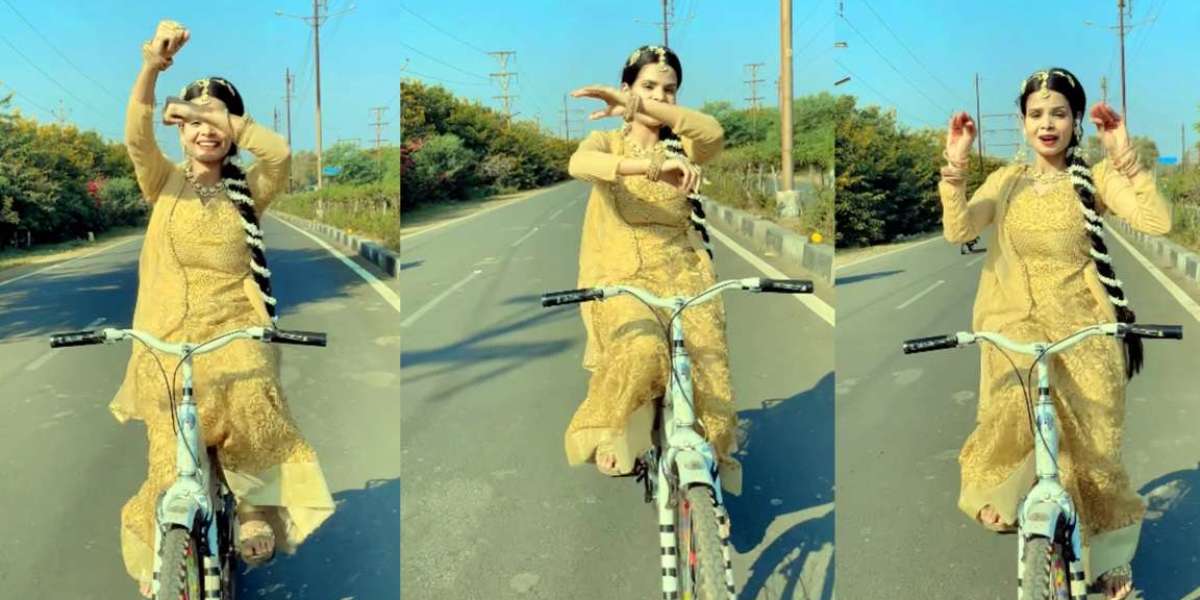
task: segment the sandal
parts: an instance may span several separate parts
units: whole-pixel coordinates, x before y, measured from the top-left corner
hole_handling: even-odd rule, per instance
[[[982,517],[982,507],[976,516],[976,521],[989,530],[1001,534],[1011,534],[1016,532],[1018,528],[1015,523],[1006,523],[1000,522],[997,514],[997,521],[992,523],[985,522]],[[986,506],[983,508],[990,508],[990,506]],[[994,507],[991,511],[995,512]]]
[[[248,512],[238,516],[237,547],[243,562],[252,567],[260,566],[273,559],[275,552],[275,534],[270,524],[265,520],[261,512]],[[254,552],[253,547],[269,542],[265,550],[259,553]]]
[[[611,477],[621,477],[634,473],[637,458],[642,452],[651,447],[650,433],[654,419],[654,403],[644,403],[630,415],[624,430],[612,438],[598,443],[592,458],[600,472]],[[606,463],[612,463],[612,468],[605,467]]]
[[[151,599],[153,598],[152,586],[152,582],[139,582],[139,591],[140,595],[144,598]]]
[[[1132,570],[1131,566],[1127,564],[1112,569],[1106,572],[1099,577],[1096,582],[1100,592],[1105,595],[1106,600],[1123,600],[1131,595],[1133,590],[1132,581]],[[1113,595],[1108,595],[1113,591]]]

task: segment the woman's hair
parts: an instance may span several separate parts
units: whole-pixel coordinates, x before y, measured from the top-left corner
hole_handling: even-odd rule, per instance
[[[1034,73],[1024,81],[1018,103],[1022,116],[1026,115],[1026,101],[1031,94],[1051,91],[1061,93],[1068,101],[1075,125],[1067,149],[1067,169],[1078,197],[1082,205],[1084,224],[1091,242],[1091,255],[1109,299],[1114,307],[1118,321],[1125,323],[1135,323],[1136,315],[1129,306],[1121,281],[1116,277],[1111,258],[1103,238],[1104,222],[1096,211],[1095,187],[1092,174],[1081,149],[1082,120],[1086,110],[1086,95],[1078,79],[1066,69],[1052,68]],[[1141,370],[1144,358],[1141,338],[1130,336],[1123,339],[1126,362],[1126,377],[1131,378]]]
[[[223,161],[220,172],[227,196],[232,200],[241,217],[250,256],[250,269],[272,322],[277,322],[276,300],[272,295],[270,273],[267,264],[262,232],[244,170],[233,161],[238,151],[236,144],[231,144],[230,150]],[[243,99],[231,82],[219,77],[210,77],[190,83],[183,91],[182,98],[187,101],[206,96],[221,100],[232,115],[245,116],[245,107]]]
[[[644,66],[654,64],[665,65],[673,69],[677,78],[677,88],[682,86],[683,76],[682,65],[677,55],[667,47],[646,45],[640,47],[629,56],[621,72],[621,82],[632,88]],[[692,223],[702,239],[706,251],[711,259],[713,254],[701,198],[696,194],[689,193],[688,199],[692,209]],[[687,159],[687,157],[679,138],[665,123],[659,129],[659,140],[667,144],[668,154],[677,154]]]

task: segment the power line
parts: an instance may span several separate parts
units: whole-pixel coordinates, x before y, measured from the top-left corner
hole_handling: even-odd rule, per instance
[[[862,0],[864,4],[892,36],[906,51],[912,59],[916,62],[939,84],[953,96],[958,95],[930,70],[900,38],[890,27],[887,23],[875,10],[867,0]]]
[[[122,101],[119,98],[97,81],[76,65],[66,56],[27,19],[8,0],[3,0],[6,5],[57,54],[66,62],[86,79],[94,84],[119,103]]]
[[[948,114],[952,112],[943,107],[929,96],[918,86],[909,79],[881,52],[873,45],[867,37],[857,30],[850,21],[843,16],[842,19],[846,24],[853,31],[890,67],[908,83],[913,88],[934,106],[944,113]]]
[[[54,112],[51,110],[46,108],[10,85],[0,81],[0,87],[7,87],[18,97],[25,99],[29,104],[45,113],[45,114],[53,116]]]
[[[490,85],[490,83],[484,82],[468,82],[449,80],[443,78],[427,75],[410,70],[406,70],[403,72],[417,76],[421,78],[434,80],[436,81],[458,85]]]
[[[874,93],[886,102],[894,107],[898,105],[887,96],[880,92],[847,68],[841,62],[835,58],[834,62],[847,73],[851,76],[853,81],[861,84]],[[925,120],[918,117],[912,117],[916,120],[932,128],[938,127]]]
[[[448,63],[430,55],[402,41],[397,42],[414,52],[428,59],[453,69],[461,73],[474,77],[487,80],[488,77],[475,73],[470,72]]]
[[[418,14],[402,4],[396,3],[403,10],[416,17],[434,29],[470,48],[476,51],[486,55],[487,51],[476,46],[443,29],[419,14]]]
[[[76,96],[66,87],[39,67],[39,66],[26,56],[4,36],[0,34],[0,39],[27,62],[31,66],[65,92],[69,96],[81,104],[94,111],[90,105]],[[96,112],[97,116],[104,117]]]

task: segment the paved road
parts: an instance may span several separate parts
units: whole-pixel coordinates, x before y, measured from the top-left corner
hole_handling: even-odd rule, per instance
[[[655,519],[632,480],[603,478],[592,468],[569,469],[563,456],[562,434],[587,385],[580,363],[585,339],[576,308],[543,309],[537,300],[542,292],[575,287],[579,237],[588,186],[572,182],[502,209],[403,241],[404,350],[402,356],[405,484],[402,496],[403,547],[402,584],[405,598],[652,598],[660,593]],[[737,555],[734,561],[743,598],[830,598],[832,591],[833,410],[832,328],[788,295],[726,295],[734,388],[739,412],[751,440],[743,452],[746,491],[730,501]],[[721,277],[762,276],[749,263],[718,243],[717,265]]]
[[[957,248],[939,239],[838,271],[837,392],[837,579],[844,598],[1012,598],[1015,592],[1015,538],[991,535],[975,525],[956,509],[959,484],[958,450],[973,426],[978,388],[978,350],[970,349],[906,356],[898,349],[903,339],[968,329],[983,255],[960,256]],[[1135,486],[1158,509],[1144,525],[1141,546],[1133,565],[1140,598],[1177,600],[1200,589],[1200,502],[1182,493],[1200,486],[1200,437],[1195,433],[1200,404],[1196,357],[1200,352],[1200,325],[1116,240],[1109,240],[1117,271],[1126,285],[1139,318],[1145,322],[1184,324],[1184,341],[1146,343],[1147,367],[1128,389],[1128,415],[1124,458]]]
[[[0,286],[0,462],[4,476],[0,488],[0,595],[6,598],[107,600],[138,597],[133,582],[126,576],[119,553],[119,509],[144,480],[146,443],[142,424],[119,425],[106,409],[119,384],[129,355],[129,347],[88,347],[50,352],[46,337],[51,332],[84,328],[103,319],[99,326],[129,326],[135,299],[137,258],[141,237],[121,246]],[[245,575],[240,595],[247,598],[362,599],[394,598],[398,594],[400,466],[398,383],[399,333],[397,311],[361,279],[307,237],[271,218],[265,224],[276,295],[282,304],[281,327],[329,332],[329,348],[285,347],[282,376],[295,417],[321,457],[338,510],[298,553]]]

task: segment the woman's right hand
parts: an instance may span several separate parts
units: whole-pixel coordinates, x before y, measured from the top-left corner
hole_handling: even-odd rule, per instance
[[[144,62],[160,71],[164,71],[173,64],[173,57],[190,38],[190,32],[178,22],[165,20],[158,24],[154,37],[142,46]]]
[[[959,112],[952,116],[949,122],[946,146],[946,156],[953,163],[960,164],[968,161],[971,146],[976,136],[976,124],[966,112]]]
[[[692,163],[672,158],[664,161],[661,168],[660,180],[673,185],[681,191],[687,193],[698,192],[701,176],[701,169]]]

